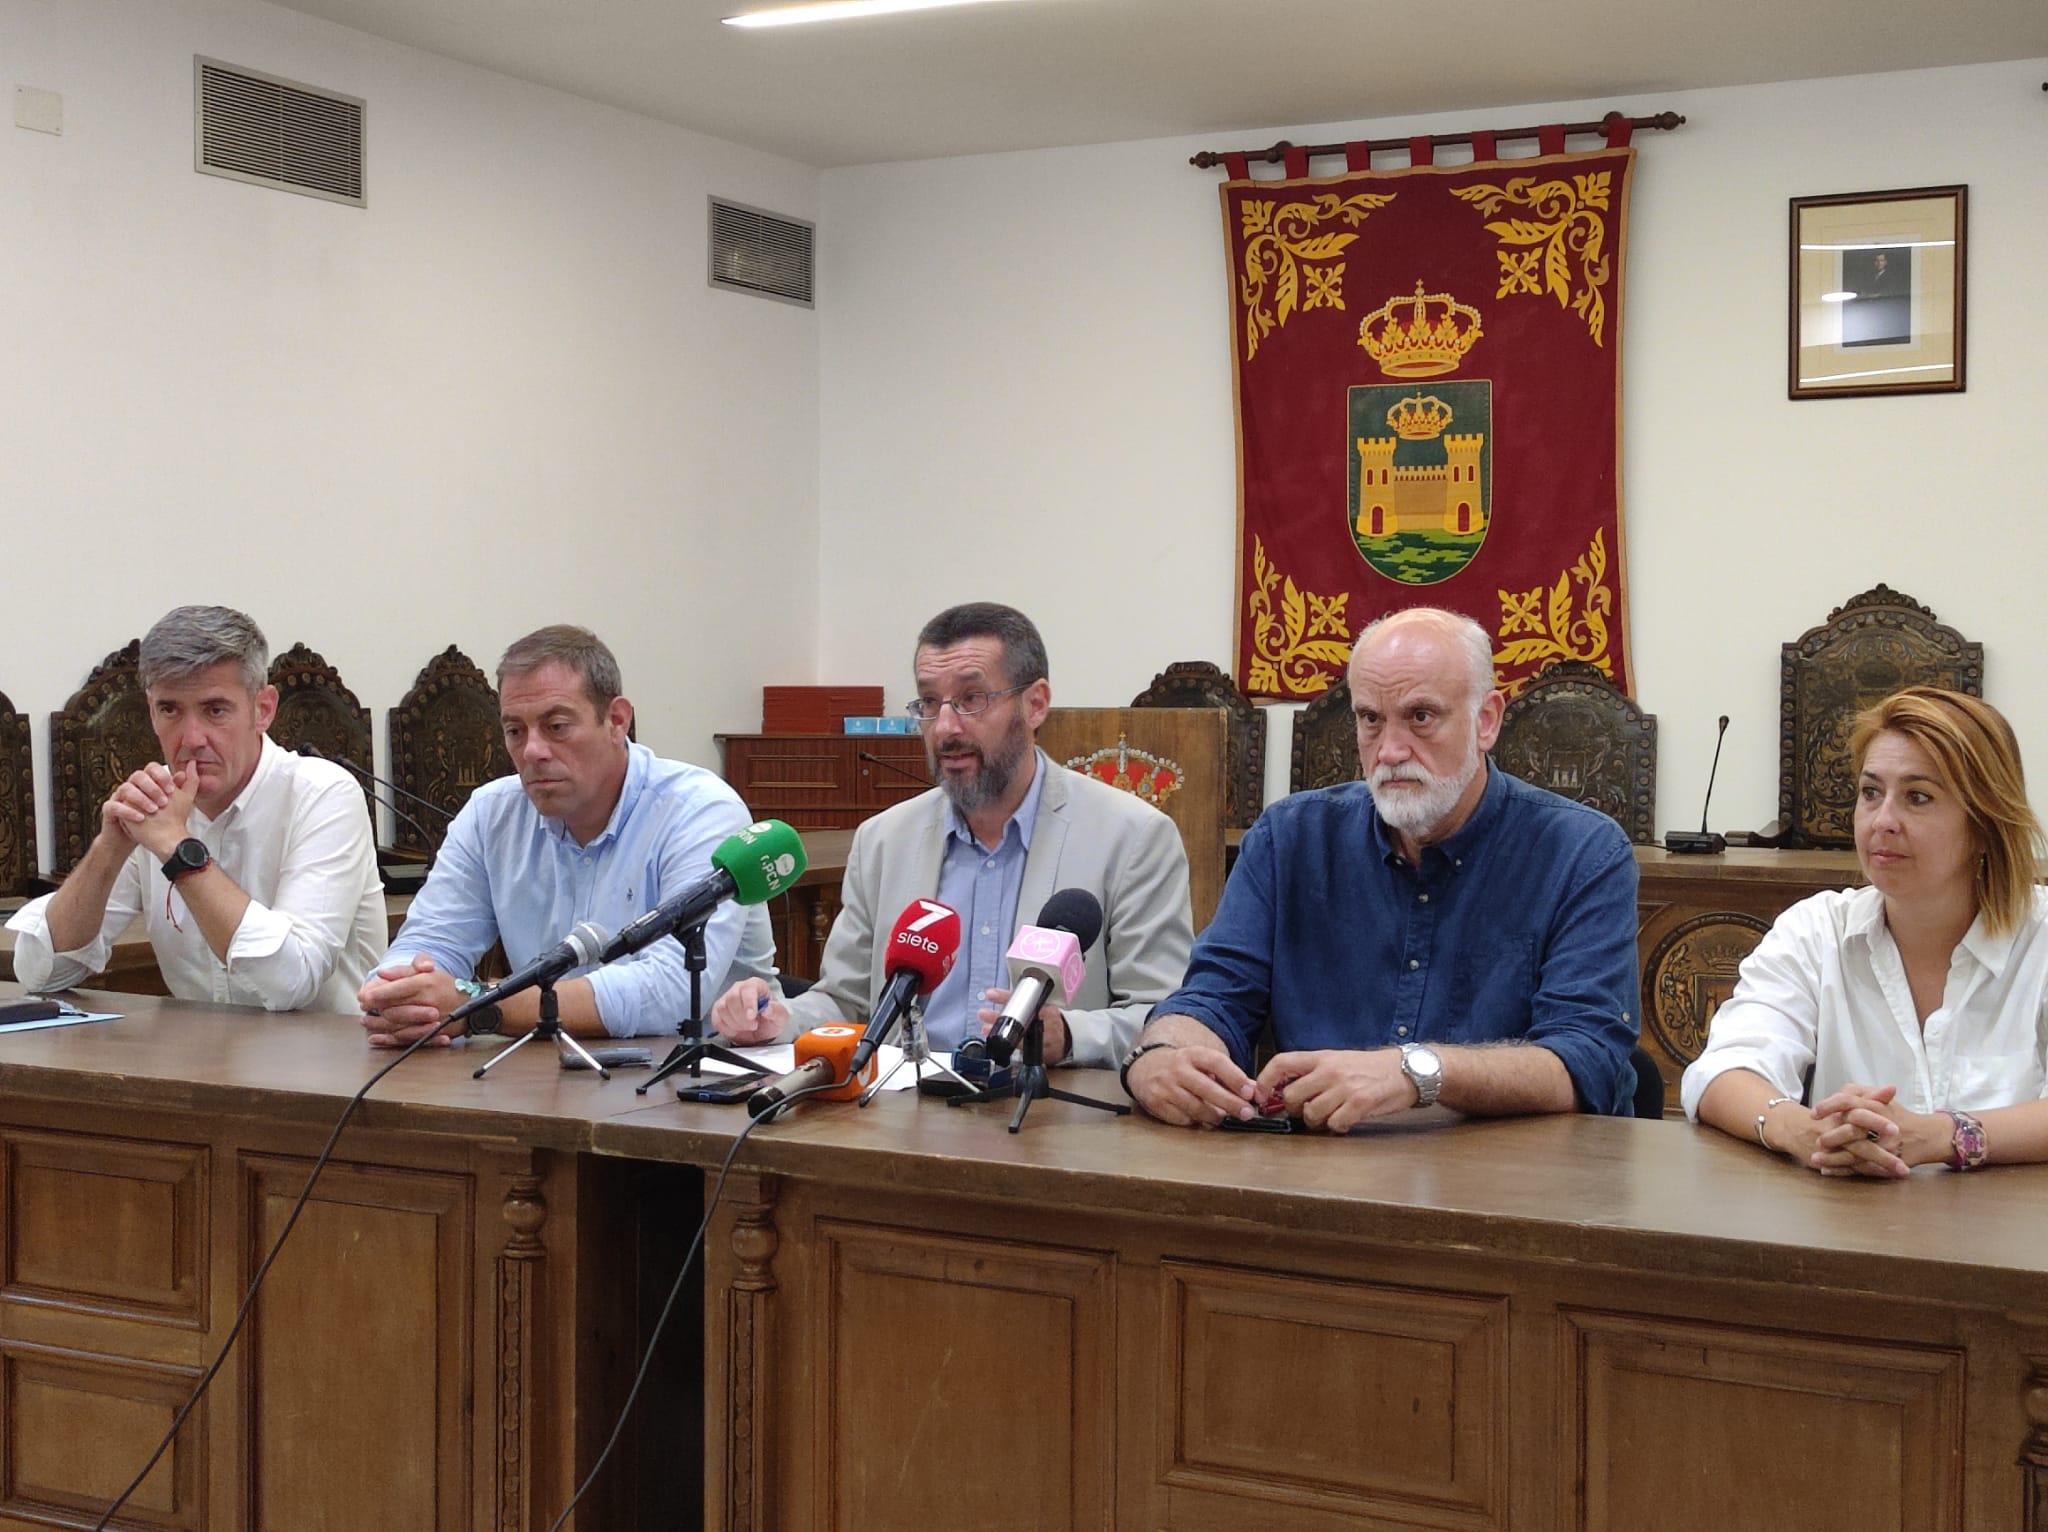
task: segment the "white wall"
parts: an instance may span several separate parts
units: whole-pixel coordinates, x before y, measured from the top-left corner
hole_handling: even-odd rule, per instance
[[[2043,60],[2024,63],[1559,105],[830,171],[823,182],[820,679],[887,681],[892,701],[907,694],[908,646],[921,619],[951,601],[986,596],[1023,605],[1045,629],[1059,702],[1122,704],[1170,660],[1204,657],[1231,666],[1235,497],[1225,272],[1215,173],[1186,165],[1195,149],[1391,136],[1675,108],[1690,119],[1678,132],[1640,136],[1626,289],[1624,496],[1637,697],[1661,719],[1660,830],[1697,815],[1719,712],[1732,719],[1712,816],[1717,827],[1758,827],[1776,816],[1778,646],[1882,579],[1986,644],[1986,692],[2010,713],[2039,774],[2048,771],[2048,683],[2036,661],[2048,436],[2038,424],[2048,320],[2036,253],[2048,245]],[[1785,397],[1788,197],[1959,182],[1970,185],[1968,392],[1956,396],[1791,402]],[[1289,708],[1270,715],[1269,792],[1284,791]]]
[[[816,171],[245,0],[0,0],[0,87],[29,84],[64,96],[63,136],[0,128],[0,501],[10,557],[0,576],[11,639],[0,651],[0,689],[33,718],[44,865],[50,849],[47,720],[100,659],[180,601],[217,601],[249,609],[279,651],[301,639],[326,656],[373,711],[380,758],[389,708],[431,656],[453,641],[488,672],[507,641],[546,621],[588,622],[617,649],[645,740],[670,755],[717,766],[713,731],[758,726],[761,684],[807,680],[815,664],[817,365],[814,313],[705,287],[706,196],[712,192],[803,218],[816,217]],[[194,174],[191,94],[195,53],[367,98],[367,210]]]

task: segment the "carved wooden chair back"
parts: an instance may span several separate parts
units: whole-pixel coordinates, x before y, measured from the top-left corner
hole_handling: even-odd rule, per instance
[[[280,700],[268,734],[286,751],[310,744],[325,756],[374,770],[371,713],[320,654],[300,642],[272,660],[268,679],[277,688]],[[368,808],[374,821],[375,811],[370,782],[362,781]]]
[[[1177,662],[1155,676],[1149,686],[1134,698],[1132,706],[1158,708],[1216,707],[1226,714],[1226,794],[1224,822],[1228,828],[1247,829],[1263,809],[1266,720],[1264,712],[1252,703],[1217,665],[1203,661]]]
[[[481,783],[512,773],[513,767],[503,743],[496,694],[486,676],[453,644],[423,667],[413,687],[388,714],[392,780],[402,788],[441,808],[451,819]],[[400,819],[393,845],[422,853],[431,850],[417,830]],[[425,819],[437,842],[444,825]]]
[[[147,702],[139,681],[139,638],[110,654],[91,671],[84,684],[52,718],[53,872],[60,876],[76,866],[99,831],[101,809],[116,786],[162,753],[150,724]]]
[[[1500,770],[1610,815],[1637,844],[1654,841],[1656,722],[1592,665],[1566,661],[1542,671],[1521,694],[1507,704],[1493,757]]]
[[[1781,647],[1780,821],[1790,847],[1852,848],[1855,781],[1848,750],[1854,719],[1860,711],[1909,684],[1937,686],[1976,696],[1983,695],[1983,650],[1908,596],[1880,584],[1833,610],[1827,621]]]
[[[1295,792],[1358,780],[1360,768],[1347,678],[1336,681],[1329,689],[1298,712],[1293,720],[1289,790]]]
[[[38,883],[40,874],[37,847],[29,721],[26,715],[15,711],[9,697],[0,693],[0,892],[26,894]]]

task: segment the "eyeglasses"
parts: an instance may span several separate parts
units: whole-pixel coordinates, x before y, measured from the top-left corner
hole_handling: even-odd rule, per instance
[[[950,706],[959,717],[973,717],[985,712],[996,700],[1022,692],[1034,682],[992,692],[977,690],[970,691],[956,698],[935,699],[919,698],[906,705],[906,712],[918,722],[930,722],[936,719],[944,707]]]

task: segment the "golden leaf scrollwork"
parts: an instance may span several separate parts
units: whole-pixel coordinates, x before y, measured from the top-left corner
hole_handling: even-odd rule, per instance
[[[1577,660],[1593,664],[1610,677],[1614,674],[1607,621],[1615,606],[1615,592],[1607,582],[1607,557],[1603,530],[1595,533],[1587,551],[1546,591],[1542,586],[1519,594],[1500,589],[1501,615],[1498,637],[1512,640],[1494,654],[1496,666],[1504,672],[1522,671],[1506,680],[1502,690],[1511,698],[1519,694],[1543,667],[1558,660]],[[1573,585],[1581,587],[1575,600]]]
[[[1246,200],[1240,204],[1240,226],[1244,242],[1239,296],[1244,309],[1246,361],[1256,355],[1261,339],[1284,324],[1297,312],[1322,307],[1343,310],[1342,283],[1344,263],[1337,258],[1359,235],[1320,228],[1334,221],[1356,230],[1373,211],[1393,201],[1393,194],[1357,193],[1347,197],[1331,192],[1284,204],[1269,200]]]
[[[1350,636],[1345,614],[1349,592],[1326,596],[1300,590],[1292,578],[1283,576],[1271,563],[1260,539],[1254,538],[1254,587],[1247,606],[1253,626],[1253,654],[1248,673],[1248,690],[1255,694],[1313,696],[1326,689],[1330,680],[1327,667],[1343,668],[1350,655]]]
[[[1484,225],[1502,242],[1500,297],[1547,292],[1583,318],[1596,345],[1604,346],[1605,300],[1603,290],[1613,273],[1606,251],[1607,225],[1604,215],[1611,206],[1613,172],[1604,170],[1544,181],[1531,177],[1513,177],[1503,185],[1478,185],[1454,188],[1452,194],[1491,217],[1510,207],[1527,208],[1534,218],[1507,217]],[[1574,268],[1583,285],[1573,292]],[[1536,272],[1537,256],[1541,258],[1540,286]]]

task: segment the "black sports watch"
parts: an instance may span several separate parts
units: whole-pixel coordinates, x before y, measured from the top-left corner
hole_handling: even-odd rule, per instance
[[[195,837],[188,837],[180,842],[162,864],[162,870],[167,880],[174,884],[184,876],[204,869],[212,863],[213,857],[204,842]]]

